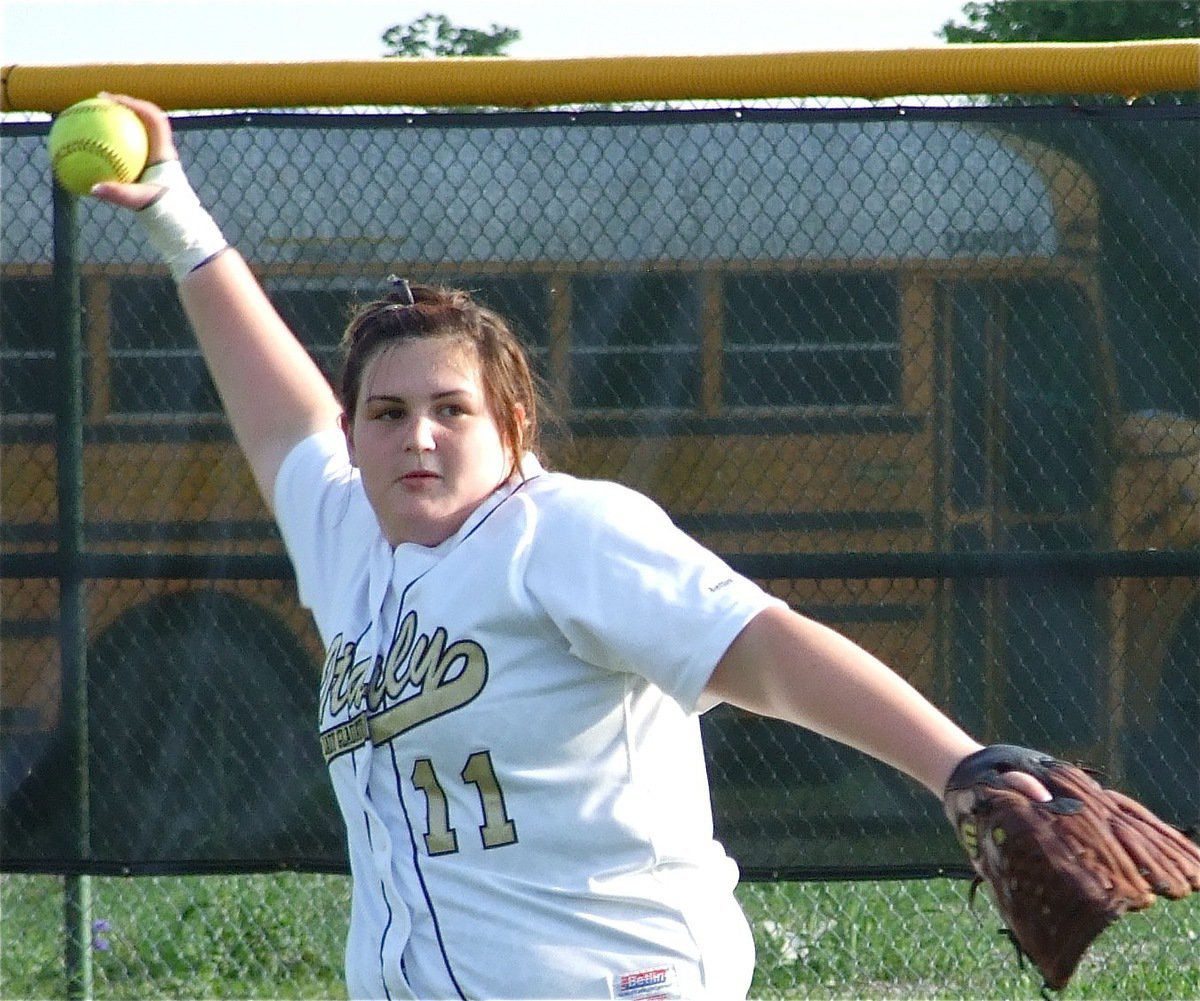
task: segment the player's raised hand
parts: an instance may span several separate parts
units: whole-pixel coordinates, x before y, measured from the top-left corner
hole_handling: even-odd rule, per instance
[[[148,238],[178,281],[225,250],[228,245],[220,229],[203,206],[189,183],[179,159],[170,122],[165,112],[152,102],[117,94],[102,94],[133,112],[143,124],[147,137],[147,165],[139,178],[131,183],[103,182],[91,187],[90,194],[106,202],[136,211]]]
[[[178,152],[174,143],[170,122],[165,112],[155,104],[125,95],[105,93],[101,95],[125,106],[137,115],[146,129],[148,140],[147,172],[153,175],[155,165],[178,159]],[[124,208],[135,210],[143,209],[162,194],[163,186],[145,180],[147,174],[143,172],[142,179],[130,183],[112,182],[103,182],[94,186],[90,193],[99,199]]]

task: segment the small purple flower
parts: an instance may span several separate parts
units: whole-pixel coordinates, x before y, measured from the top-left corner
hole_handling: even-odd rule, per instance
[[[100,918],[92,921],[92,936],[91,945],[94,950],[103,952],[110,950],[110,941],[104,934],[111,931],[111,926],[109,920]]]

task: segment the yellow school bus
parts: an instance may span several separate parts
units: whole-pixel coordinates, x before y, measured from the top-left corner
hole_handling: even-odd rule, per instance
[[[1169,788],[1141,790],[1176,803],[1196,777],[1195,710],[1175,693],[1194,689],[1200,613],[1196,577],[1092,573],[1092,555],[1187,550],[1200,544],[1200,426],[1176,414],[1122,412],[1098,262],[1098,191],[1084,170],[1061,153],[985,126],[943,121],[652,120],[646,125],[474,121],[442,130],[323,122],[181,128],[180,139],[199,186],[294,330],[331,373],[348,308],[378,291],[388,273],[467,287],[513,320],[532,346],[563,429],[547,439],[554,466],[627,483],[653,497],[685,528],[790,602],[862,642],[982,737],[1048,746],[1143,781],[1153,753],[1182,768]],[[105,763],[104,747],[131,740],[146,768],[204,775],[204,809],[219,813],[235,760],[312,753],[277,745],[264,753],[247,721],[275,711],[308,740],[308,691],[295,683],[297,660],[320,666],[320,646],[288,578],[239,580],[220,560],[283,555],[281,545],[228,431],[166,275],[104,207],[83,207],[85,540],[90,554],[201,557],[215,576],[144,580],[116,575],[87,582],[92,782],[125,809],[155,810]],[[8,233],[3,264],[3,546],[9,554],[55,551],[51,276],[43,220],[30,225],[32,252]],[[61,711],[56,580],[3,579],[3,739],[35,765]],[[773,752],[717,709],[709,725],[715,769]],[[256,148],[297,190],[279,204],[246,165]],[[833,779],[838,764],[808,747],[813,780]],[[165,815],[153,844],[178,835]]]

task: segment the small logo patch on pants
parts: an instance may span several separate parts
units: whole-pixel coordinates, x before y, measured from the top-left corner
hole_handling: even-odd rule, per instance
[[[630,999],[630,1001],[669,1001],[683,997],[679,992],[677,976],[673,966],[663,965],[625,973],[613,978],[612,989],[612,997],[616,999]]]

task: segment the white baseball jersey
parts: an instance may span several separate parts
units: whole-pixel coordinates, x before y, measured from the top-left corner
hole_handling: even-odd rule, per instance
[[[327,651],[319,699],[321,740],[347,830],[354,889],[345,967],[351,998],[732,998],[744,996],[752,974],[754,946],[733,894],[737,868],[715,840],[696,708],[712,670],[737,633],[774,599],[678,530],[652,501],[619,485],[546,472],[529,456],[523,474],[487,498],[454,536],[435,547],[386,543],[337,432],[307,438],[290,453],[276,481],[276,511],[305,603],[312,611]]]

